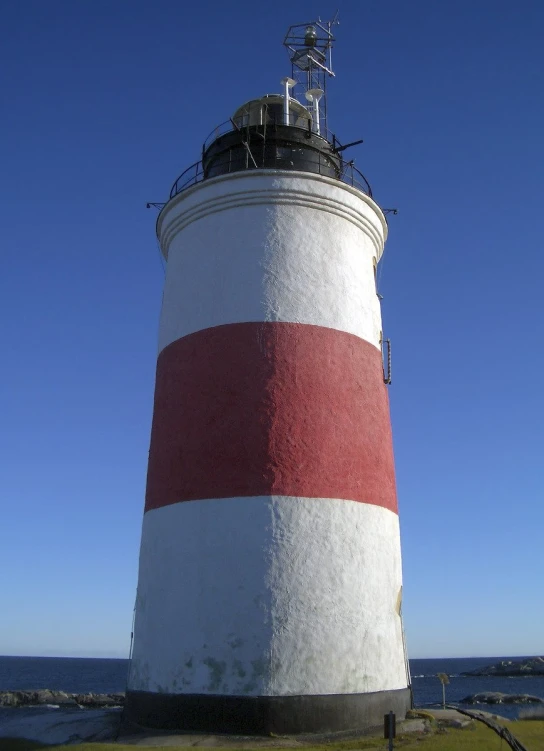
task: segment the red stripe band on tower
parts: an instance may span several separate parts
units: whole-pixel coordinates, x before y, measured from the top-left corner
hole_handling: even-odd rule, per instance
[[[186,336],[167,346],[159,355],[147,485],[146,511],[182,501],[245,496],[279,495],[342,499],[371,503],[397,512],[392,444],[387,391],[383,381],[382,359],[378,348],[358,337],[338,330],[305,324],[260,322],[232,324],[206,329]]]

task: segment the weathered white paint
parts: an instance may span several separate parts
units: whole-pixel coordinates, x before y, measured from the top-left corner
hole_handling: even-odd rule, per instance
[[[403,688],[407,685],[398,605],[402,580],[398,515],[379,506],[344,500],[274,496],[206,500],[180,503],[149,511],[144,518],[140,563],[134,650],[128,689],[158,692],[242,695],[301,695],[369,692]]]
[[[375,203],[363,193],[332,179],[311,174],[294,172],[249,171],[206,181],[181,194],[167,205],[159,222],[160,242],[168,261],[159,336],[159,351],[182,336],[216,325],[253,321],[274,321],[304,323],[332,328],[354,334],[380,348],[381,322],[380,306],[375,287],[374,264],[381,256],[386,234],[386,224],[382,213]]]

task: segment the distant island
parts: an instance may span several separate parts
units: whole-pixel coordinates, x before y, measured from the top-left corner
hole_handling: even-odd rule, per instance
[[[46,705],[61,706],[65,708],[73,707],[86,708],[111,708],[123,706],[125,698],[124,693],[102,694],[82,694],[68,693],[56,690],[43,689],[39,690],[30,690],[0,691],[0,707],[16,707]]]
[[[475,670],[461,673],[464,676],[489,676],[512,677],[518,677],[544,675],[544,657],[533,657],[518,661],[504,660],[498,663],[480,668]]]
[[[460,704],[479,704],[483,703],[490,704],[529,704],[544,703],[544,700],[539,697],[525,694],[506,694],[499,692],[484,692],[468,696],[460,700]]]

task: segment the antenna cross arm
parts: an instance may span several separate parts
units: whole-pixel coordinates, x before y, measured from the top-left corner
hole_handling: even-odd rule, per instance
[[[335,77],[335,73],[315,59],[315,57],[312,57],[312,64],[317,66],[323,70],[325,72],[329,74],[329,76]]]

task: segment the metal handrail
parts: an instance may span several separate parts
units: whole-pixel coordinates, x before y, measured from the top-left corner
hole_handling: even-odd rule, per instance
[[[172,198],[190,187],[203,181],[205,177],[201,159],[184,171],[175,181],[170,192],[170,198]],[[372,198],[372,190],[367,180],[360,170],[356,168],[352,162],[342,162],[339,180],[362,191]],[[308,160],[308,166],[318,167],[307,171],[311,173],[330,175],[330,165],[321,161],[321,155],[318,151],[318,159],[314,161]],[[263,168],[258,165],[251,165],[247,161],[238,159],[230,162],[228,173],[244,171],[246,169]],[[267,164],[267,169],[272,168]],[[327,170],[323,169],[326,164]]]
[[[340,177],[341,181],[359,189],[370,197],[372,197],[372,190],[366,178],[360,170],[354,166],[353,162],[344,162],[342,166],[343,171]]]
[[[177,178],[172,187],[170,193],[170,199],[182,192],[184,190],[200,182],[204,179],[204,173],[202,167],[202,163],[200,160],[189,167]]]
[[[204,153],[215,140],[228,133],[236,131],[243,132],[248,126],[237,126],[231,118],[215,127],[206,138],[202,148]],[[312,135],[322,138],[330,143],[336,142],[335,136],[330,130],[321,126],[320,133],[312,131]],[[289,127],[294,128],[300,131],[306,132],[309,130],[305,127],[301,127],[290,123]],[[270,122],[268,125],[283,125],[283,122]]]
[[[207,137],[204,142],[203,147],[203,152],[218,138],[223,135],[236,129],[235,128],[232,119],[229,119],[214,128]]]

